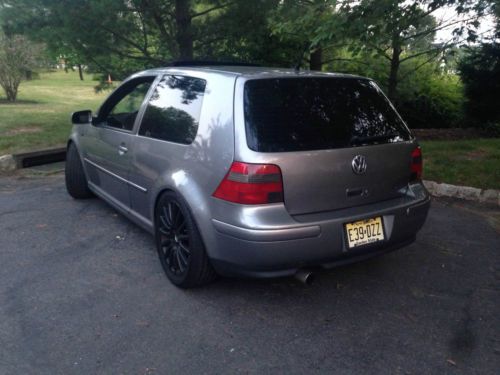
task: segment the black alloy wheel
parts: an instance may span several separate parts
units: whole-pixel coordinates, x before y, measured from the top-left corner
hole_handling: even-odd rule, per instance
[[[161,254],[163,262],[170,272],[177,276],[182,276],[188,269],[191,256],[190,245],[190,240],[185,218],[177,202],[171,200],[166,205],[162,206],[159,215],[159,231]]]
[[[195,222],[185,200],[174,192],[169,191],[162,194],[158,200],[155,212],[155,233],[157,249],[161,264],[169,280],[175,285],[182,288],[189,288],[207,284],[215,279],[216,274],[206,253],[202,239]]]

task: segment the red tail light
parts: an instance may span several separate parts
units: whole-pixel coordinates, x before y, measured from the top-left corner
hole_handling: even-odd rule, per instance
[[[420,180],[421,180],[422,177],[423,167],[422,152],[420,147],[416,147],[413,151],[411,155],[411,164],[410,168],[411,174],[411,178],[410,176],[411,181]]]
[[[217,198],[236,203],[245,204],[262,204],[283,202],[283,188],[281,171],[278,166],[269,164],[251,164],[239,162],[233,162],[228,173],[222,181],[212,196]]]

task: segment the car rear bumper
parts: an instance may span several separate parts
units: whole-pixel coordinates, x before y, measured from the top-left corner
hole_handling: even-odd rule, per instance
[[[292,275],[300,268],[313,267],[328,268],[361,260],[406,246],[415,240],[416,234],[424,224],[430,205],[430,199],[427,195],[426,198],[383,208],[374,204],[372,209],[365,207],[358,212],[354,210],[337,213],[334,217],[319,219],[314,217],[303,220],[293,227],[283,227],[276,229],[246,228],[229,224],[218,220],[212,219],[216,234],[216,252],[211,256],[213,265],[220,274],[230,276],[273,277]],[[385,240],[370,245],[362,246],[352,249],[348,249],[344,225],[347,223],[377,216],[381,216],[384,224],[385,232]]]

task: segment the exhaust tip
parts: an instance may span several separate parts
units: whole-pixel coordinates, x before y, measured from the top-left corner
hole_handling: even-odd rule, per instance
[[[298,270],[295,274],[295,278],[304,284],[309,285],[311,285],[314,281],[315,277],[313,272],[309,270],[308,270],[300,269],[302,270]]]

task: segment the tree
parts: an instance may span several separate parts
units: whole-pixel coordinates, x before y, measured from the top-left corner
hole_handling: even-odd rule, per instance
[[[345,39],[343,35],[345,26],[344,23],[343,14],[338,7],[341,2],[334,0],[284,0],[279,5],[273,14],[272,19],[273,26],[272,30],[273,34],[279,36],[282,42],[294,43],[297,47],[295,52],[303,55],[307,54],[309,56],[298,56],[298,63],[305,57],[309,64],[310,70],[321,70],[325,61],[324,51],[333,41],[337,45],[341,44]]]
[[[488,41],[480,45],[467,48],[467,52],[459,63],[459,72],[465,87],[465,94],[467,98],[466,107],[466,113],[469,120],[473,125],[484,126],[489,123],[496,124],[497,132],[500,132],[500,110],[498,106],[498,100],[500,93],[500,1],[494,0],[491,5],[496,21],[496,30],[494,36]]]
[[[264,65],[292,67],[296,62],[297,52],[303,48],[301,43],[296,43],[288,39],[283,41],[278,35],[271,33],[273,21],[270,15],[280,4],[281,0],[254,0],[250,1],[236,1],[231,6],[198,20],[195,24],[195,34],[199,35],[194,42],[194,49],[195,57],[217,60],[232,60],[252,62]]]
[[[23,36],[16,35],[11,37],[7,37],[0,33],[0,85],[3,89],[8,101],[15,101],[17,97],[19,85],[35,67],[40,54],[41,49],[39,45],[35,45]]]
[[[262,13],[279,0],[257,0],[250,2],[243,0],[82,0],[77,2],[70,0],[0,0],[1,20],[2,27],[7,34],[21,33],[46,43],[53,50],[66,55],[68,50],[75,58],[75,63],[82,63],[104,73],[111,73],[118,79],[134,71],[165,64],[173,60],[187,60],[206,57],[206,53],[213,51],[219,56],[232,56],[236,58],[241,55],[245,55],[244,51],[247,46],[265,45],[261,40],[263,32],[268,26]],[[256,13],[263,22],[254,22]],[[248,30],[247,36],[243,36],[241,30]],[[256,37],[261,43],[255,42]]]
[[[462,34],[467,33],[467,37],[471,42],[475,36],[474,31],[479,25],[479,20],[484,10],[484,0],[418,0],[411,2],[403,0],[363,0],[351,8],[348,4],[346,8],[350,13],[350,24],[353,33],[357,35],[362,44],[361,48],[371,51],[387,60],[389,64],[389,70],[386,84],[388,95],[391,99],[395,99],[397,95],[397,87],[400,80],[399,73],[402,64],[413,59],[423,57],[427,58],[416,69],[438,58],[448,49],[462,41]],[[453,7],[458,14],[468,16],[464,19],[446,19],[438,20],[433,15],[438,10],[446,7]],[[454,35],[450,40],[443,43],[434,43],[434,36],[437,31],[455,27]]]
[[[336,57],[328,56],[324,53],[327,49],[333,55],[347,45],[352,58],[357,58],[371,54],[382,57],[387,63],[387,73],[384,82],[390,98],[394,100],[397,96],[397,86],[401,79],[399,75],[402,64],[414,59],[424,57],[421,66],[440,58],[446,50],[460,42],[466,33],[470,41],[475,37],[474,30],[479,24],[479,18],[485,11],[485,0],[418,0],[411,2],[404,0],[363,0],[359,1],[343,0],[284,0],[281,6],[283,17],[278,20],[274,31],[282,35],[294,35],[305,38],[308,48],[311,52],[311,68],[321,69],[323,65]],[[437,10],[451,6],[459,15],[470,15],[460,19],[448,19],[438,20],[433,15]],[[435,32],[446,28],[455,28],[455,34],[451,40],[438,44],[434,43]],[[420,69],[419,65],[414,69]]]

